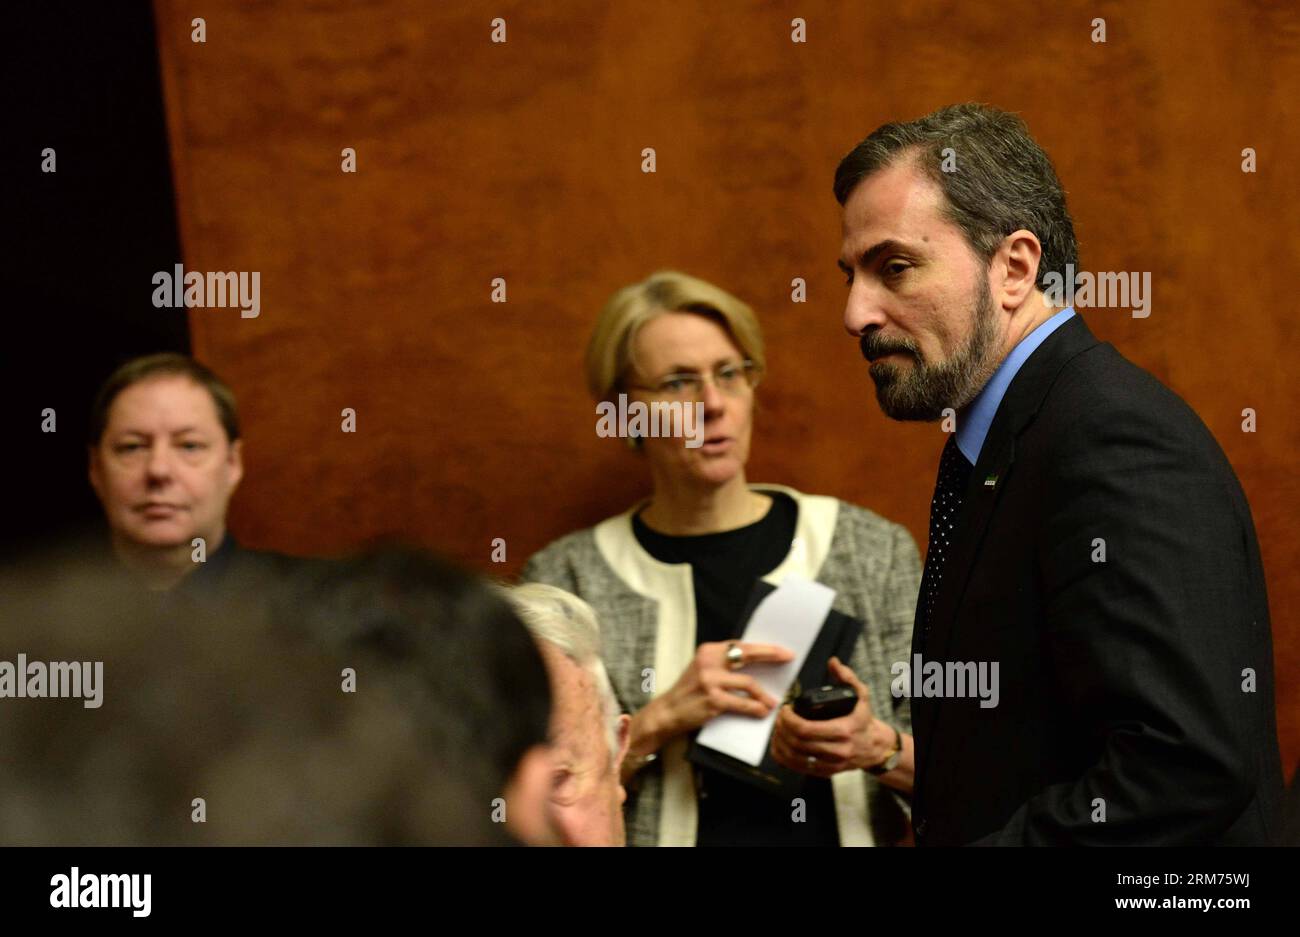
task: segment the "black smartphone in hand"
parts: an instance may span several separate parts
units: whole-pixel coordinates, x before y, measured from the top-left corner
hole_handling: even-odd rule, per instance
[[[825,686],[809,689],[796,698],[793,705],[794,713],[805,719],[822,721],[841,717],[849,714],[856,705],[858,698],[852,687],[844,684]]]

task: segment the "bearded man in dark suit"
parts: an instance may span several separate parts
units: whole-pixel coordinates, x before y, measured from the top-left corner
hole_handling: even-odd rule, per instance
[[[944,420],[953,430],[941,454],[910,662],[900,662],[903,689],[911,693],[916,746],[913,821],[918,844],[1264,844],[1278,838],[1282,783],[1274,710],[1272,642],[1264,575],[1248,503],[1226,457],[1200,419],[1177,395],[1093,335],[1078,312],[1059,301],[1057,289],[1079,264],[1072,224],[1054,167],[1019,118],[991,107],[967,104],[877,129],[841,161],[834,190],[843,210],[841,266],[850,280],[844,325],[860,342],[884,413],[899,420]]]

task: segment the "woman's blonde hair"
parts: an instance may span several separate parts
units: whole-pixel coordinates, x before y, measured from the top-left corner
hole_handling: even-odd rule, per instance
[[[597,401],[612,400],[620,390],[627,371],[633,366],[632,351],[637,333],[645,324],[664,312],[676,311],[697,313],[713,319],[725,328],[744,356],[753,362],[755,376],[765,372],[764,342],[758,322],[750,306],[718,287],[703,280],[675,271],[657,271],[643,281],[621,288],[609,299],[600,313],[586,352],[586,373],[589,391]]]

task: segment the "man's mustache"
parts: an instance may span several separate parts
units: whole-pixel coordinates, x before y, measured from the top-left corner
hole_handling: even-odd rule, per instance
[[[891,353],[903,353],[908,354],[919,360],[919,351],[914,343],[906,340],[882,338],[878,332],[869,332],[860,337],[860,349],[864,358],[870,362]]]

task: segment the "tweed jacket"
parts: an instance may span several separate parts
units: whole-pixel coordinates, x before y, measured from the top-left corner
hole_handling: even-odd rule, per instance
[[[578,595],[593,606],[601,623],[604,661],[623,711],[634,715],[655,696],[671,688],[693,658],[696,646],[695,602],[690,564],[667,564],[653,558],[636,540],[631,521],[644,502],[593,527],[564,536],[535,554],[526,565],[521,578],[554,585]],[[871,512],[830,497],[808,495],[779,485],[752,485],[754,491],[782,491],[796,501],[799,516],[789,554],[764,580],[777,585],[788,573],[817,581],[837,591],[832,607],[863,622],[863,633],[848,664],[869,687],[874,714],[909,733],[911,729],[909,700],[891,695],[891,664],[908,660],[921,568],[916,546],[908,530]],[[629,845],[695,845],[697,808],[694,774],[685,758],[687,737],[677,737],[632,780],[625,809]],[[840,840],[843,845],[894,844],[904,837],[908,828],[909,801],[862,770],[834,774],[832,782]]]

